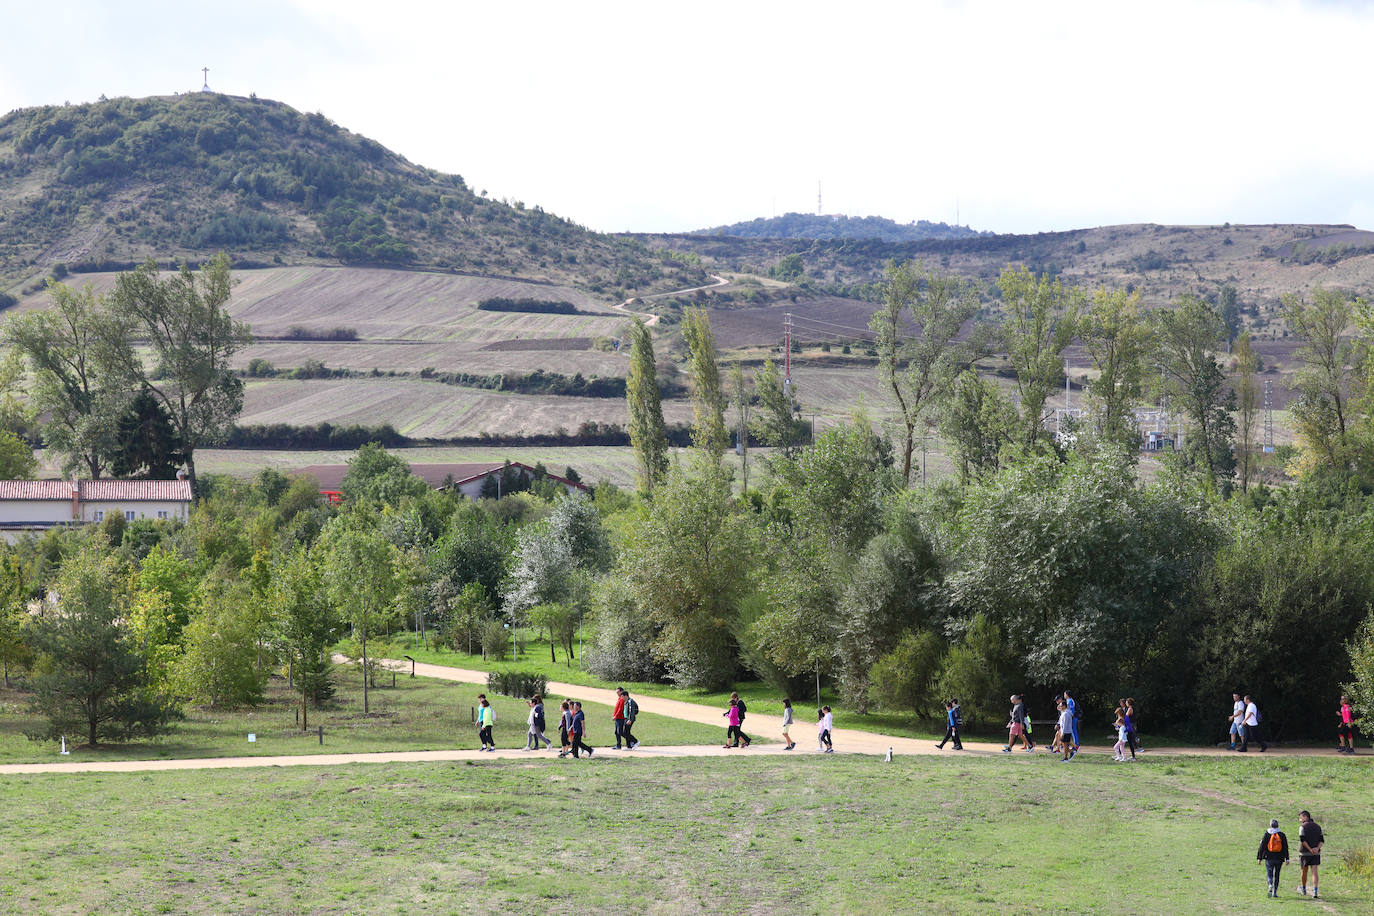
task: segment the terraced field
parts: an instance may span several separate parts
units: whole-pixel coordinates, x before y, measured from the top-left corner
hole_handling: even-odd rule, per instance
[[[370,370],[416,372],[427,367],[443,372],[451,371],[481,374],[496,374],[505,372],[526,373],[541,369],[546,372],[606,377],[624,376],[629,366],[626,354],[590,349],[566,350],[489,350],[475,344],[444,341],[363,341],[354,342],[273,341],[256,343],[235,356],[235,366],[246,367],[254,358],[266,359],[272,366],[285,369],[302,366],[308,359],[319,359],[329,367],[366,371]]]

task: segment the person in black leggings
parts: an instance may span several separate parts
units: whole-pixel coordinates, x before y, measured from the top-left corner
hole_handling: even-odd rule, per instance
[[[582,741],[585,728],[585,717],[580,702],[574,701],[573,706],[574,712],[571,732],[572,746],[572,753],[575,759],[579,757],[579,749],[585,750],[589,759],[593,753],[593,749]]]

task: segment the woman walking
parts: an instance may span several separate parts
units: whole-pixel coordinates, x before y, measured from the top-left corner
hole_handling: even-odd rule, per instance
[[[818,709],[818,743],[817,752],[833,753],[833,747],[831,735],[831,729],[833,725],[833,716],[829,707],[827,706]]]
[[[545,735],[546,723],[542,695],[536,694],[529,701],[531,709],[528,722],[529,730],[527,748],[536,750],[540,749],[540,741],[547,748],[551,748],[552,743]]]
[[[1137,713],[1133,698],[1126,698],[1124,705],[1127,730],[1128,746],[1131,752],[1131,760],[1135,759],[1137,751],[1143,752],[1143,748],[1140,744],[1138,734],[1138,720]]]
[[[1342,695],[1340,699],[1338,735],[1338,753],[1354,754],[1355,750],[1353,741],[1354,733],[1354,719],[1352,707],[1348,695]]]
[[[564,700],[561,704],[561,711],[559,727],[561,749],[559,754],[560,758],[568,755],[571,750],[570,736],[573,719],[570,701]]]
[[[1124,708],[1118,707],[1115,711],[1116,718],[1114,723],[1114,727],[1117,733],[1117,740],[1113,748],[1113,759],[1117,761],[1126,761],[1125,752],[1128,735]]]
[[[740,717],[737,699],[733,698],[729,701],[729,705],[723,716],[727,718],[727,730],[726,743],[722,746],[726,749],[739,747],[740,723]]]
[[[789,698],[784,698],[782,702],[784,707],[781,731],[784,738],[785,744],[784,750],[790,751],[795,747],[795,743],[790,736],[790,728],[793,723],[793,709]]]
[[[1256,860],[1265,862],[1269,890],[1268,897],[1277,897],[1282,866],[1289,861],[1288,843],[1285,834],[1279,830],[1279,823],[1277,819],[1273,819],[1260,844]]]
[[[492,728],[494,724],[494,711],[485,697],[480,700],[477,723],[481,744],[480,751],[494,751],[495,747],[492,735]]]

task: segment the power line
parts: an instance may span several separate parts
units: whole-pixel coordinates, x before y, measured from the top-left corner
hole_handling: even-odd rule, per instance
[[[792,318],[793,321],[800,321],[829,326],[876,336],[876,333],[870,328],[860,328],[820,319],[813,319],[793,313]]]

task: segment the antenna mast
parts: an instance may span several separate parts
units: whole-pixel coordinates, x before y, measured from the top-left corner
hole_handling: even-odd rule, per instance
[[[1273,425],[1273,413],[1272,380],[1265,379],[1265,383],[1263,403],[1264,411],[1264,443],[1262,449],[1265,454],[1274,453]]]
[[[818,178],[817,211],[817,215],[819,216],[823,214],[822,199],[822,187],[821,180]]]
[[[785,313],[784,326],[785,336],[784,340],[785,358],[785,367],[784,390],[790,401],[791,395],[791,385],[790,366],[792,327],[792,313]]]

